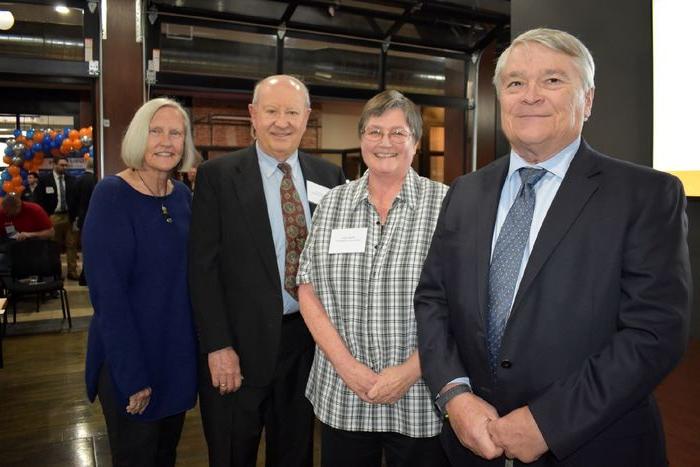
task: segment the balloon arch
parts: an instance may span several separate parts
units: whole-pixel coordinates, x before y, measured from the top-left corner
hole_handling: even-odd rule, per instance
[[[65,128],[61,130],[47,129],[31,129],[24,131],[18,129],[14,130],[14,137],[7,138],[3,161],[8,165],[0,175],[1,184],[0,197],[10,192],[22,193],[27,183],[27,176],[30,171],[38,172],[43,163],[44,158],[58,156],[90,158],[94,156],[94,151],[92,138],[94,129],[90,127],[75,129]]]

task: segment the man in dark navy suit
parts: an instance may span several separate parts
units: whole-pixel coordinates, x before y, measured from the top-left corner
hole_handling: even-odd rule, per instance
[[[687,237],[686,199],[680,182],[673,176],[611,158],[594,150],[581,137],[582,126],[591,114],[594,91],[594,64],[590,53],[578,39],[560,30],[536,29],[518,36],[498,60],[494,80],[500,101],[502,128],[511,145],[510,155],[455,181],[446,197],[415,297],[422,372],[447,420],[442,431],[443,444],[453,466],[504,465],[654,467],[666,465],[663,429],[652,391],[679,361],[687,343],[690,302],[690,276]]]
[[[53,224],[55,232],[54,240],[65,249],[67,262],[67,278],[73,280],[79,280],[77,269],[77,257],[78,231],[74,224],[77,213],[77,205],[75,197],[75,178],[66,173],[69,166],[67,158],[63,157],[54,157],[53,166],[51,173],[43,177],[37,190],[39,190],[37,201],[49,215]]]

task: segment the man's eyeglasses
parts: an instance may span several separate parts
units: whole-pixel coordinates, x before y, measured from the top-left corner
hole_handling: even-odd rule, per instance
[[[362,136],[368,141],[377,142],[382,140],[385,134],[388,134],[389,140],[393,143],[400,144],[406,142],[412,133],[404,129],[398,128],[390,129],[385,133],[382,129],[373,127],[362,129]]]

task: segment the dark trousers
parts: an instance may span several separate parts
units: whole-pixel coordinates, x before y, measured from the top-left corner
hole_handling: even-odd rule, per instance
[[[154,421],[141,421],[126,413],[126,407],[120,407],[115,396],[114,388],[106,364],[101,369],[98,385],[98,395],[106,421],[113,465],[115,467],[125,467],[129,466],[140,467],[171,467],[175,465],[177,445],[179,441],[185,418],[185,412]]]
[[[339,430],[323,424],[322,435],[321,466],[326,467],[380,467],[382,463],[382,453],[385,457],[387,467],[445,467],[449,466],[447,459],[442,449],[438,436],[426,438],[413,438],[398,433],[386,432],[360,432]]]
[[[313,341],[302,319],[297,313],[295,317],[285,319],[282,325],[279,355],[273,381],[265,387],[252,387],[244,382],[240,389],[233,393],[221,396],[216,388],[212,387],[207,355],[202,355],[200,364],[199,387],[200,407],[204,432],[208,446],[210,467],[255,467],[258,447],[263,426],[265,430],[266,467],[311,467],[313,460],[312,450],[314,417],[312,407],[304,395],[309,372],[313,360],[314,346]]]

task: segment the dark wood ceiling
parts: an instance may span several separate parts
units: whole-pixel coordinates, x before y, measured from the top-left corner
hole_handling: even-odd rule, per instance
[[[481,49],[509,26],[510,0],[422,0],[377,0],[371,1],[339,0],[150,0],[148,9],[164,14],[209,18],[275,28],[341,36],[353,38],[468,53]]]

